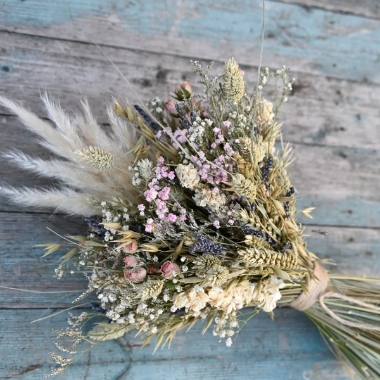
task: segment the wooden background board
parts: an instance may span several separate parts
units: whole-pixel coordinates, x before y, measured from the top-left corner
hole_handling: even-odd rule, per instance
[[[313,220],[300,217],[299,221],[305,224],[310,249],[322,257],[331,257],[338,265],[332,270],[369,275],[380,275],[380,7],[378,1],[281,0],[266,2],[266,33],[263,64],[274,69],[287,64],[296,80],[293,94],[283,108],[284,139],[292,144],[296,159],[290,170],[299,197],[298,208],[316,206]],[[221,68],[224,60],[233,55],[242,65],[248,84],[254,86],[260,47],[261,1],[207,0],[126,1],[118,0],[2,0],[0,4],[0,94],[20,101],[41,116],[45,118],[39,97],[41,91],[46,90],[59,99],[63,108],[76,111],[81,96],[87,97],[98,120],[107,127],[104,109],[111,96],[135,100],[120,77],[93,43],[98,43],[132,82],[143,99],[147,100],[157,95],[164,99],[174,86],[185,79],[195,82],[189,60],[214,61],[216,68]],[[228,349],[209,333],[200,336],[201,327],[179,334],[170,350],[164,350],[152,355],[152,347],[142,348],[132,334],[98,347],[75,364],[62,379],[269,379],[324,379],[333,380],[349,378],[313,326],[300,312],[277,309],[274,323],[264,313],[248,323],[234,346]],[[58,257],[42,258],[37,243],[60,240],[48,231],[46,226],[60,233],[74,233],[83,226],[82,221],[40,209],[27,210],[11,204],[0,195],[0,285],[32,291],[0,289],[0,379],[40,379],[49,372],[50,362],[46,354],[53,349],[51,329],[65,327],[65,312],[31,325],[33,320],[50,315],[71,306],[71,301],[86,285],[78,273],[58,281],[52,277]],[[49,153],[38,146],[34,139],[7,110],[0,108],[0,151],[15,148],[47,158]],[[0,157],[0,181],[17,186],[46,187],[50,182],[12,167]],[[327,231],[327,236],[316,234],[315,230]]]

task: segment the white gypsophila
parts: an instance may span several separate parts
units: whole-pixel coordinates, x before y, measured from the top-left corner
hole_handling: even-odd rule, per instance
[[[218,212],[222,206],[226,203],[226,197],[224,193],[220,192],[218,188],[211,189],[205,185],[201,185],[195,189],[195,194],[193,198],[197,206],[203,207],[207,207],[214,212]]]
[[[206,125],[210,127],[212,126],[213,122],[212,120],[206,119],[202,120],[200,117],[196,117],[196,120],[193,122],[191,127],[189,128],[187,138],[188,136],[189,141],[194,142],[198,141],[202,141],[202,139],[205,129]]]
[[[259,293],[255,290],[254,295],[254,299],[260,302],[258,306],[262,308],[265,312],[270,312],[276,308],[276,302],[281,299],[281,294],[280,289],[286,286],[283,280],[275,276],[271,275],[271,276],[262,282],[262,286]]]
[[[179,164],[175,170],[176,174],[178,178],[181,183],[181,185],[187,188],[192,189],[196,186],[197,186],[200,180],[200,177],[196,168],[191,164],[185,165]]]

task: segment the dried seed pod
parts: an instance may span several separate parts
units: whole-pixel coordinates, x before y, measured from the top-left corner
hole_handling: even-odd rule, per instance
[[[83,161],[97,169],[101,171],[107,170],[113,167],[114,161],[113,155],[105,150],[97,147],[90,146],[86,149],[82,149],[75,152],[78,156],[81,161]]]

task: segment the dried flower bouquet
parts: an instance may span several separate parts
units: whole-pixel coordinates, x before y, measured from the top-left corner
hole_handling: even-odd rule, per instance
[[[142,334],[145,344],[156,336],[156,347],[170,343],[178,330],[190,327],[200,320],[206,320],[205,329],[212,326],[213,334],[230,347],[243,322],[238,312],[243,308],[252,307],[252,316],[262,311],[272,316],[277,305],[289,305],[304,312],[317,326],[350,371],[361,379],[379,379],[380,372],[380,280],[330,274],[319,264],[316,256],[307,249],[301,225],[297,224],[295,190],[288,176],[287,167],[291,161],[290,148],[277,143],[281,127],[277,120],[279,109],[292,89],[293,80],[288,80],[286,66],[277,71],[261,70],[256,88],[247,94],[243,73],[232,57],[226,62],[222,76],[210,77],[211,64],[204,70],[198,62],[192,62],[204,88],[203,95],[194,94],[189,83],[185,82],[174,90],[173,99],[164,102],[156,97],[146,105],[121,105],[116,102],[107,109],[111,131],[104,131],[93,118],[87,102],[83,102],[83,114],[72,117],[63,112],[58,104],[44,94],[42,98],[54,127],[10,100],[0,97],[0,103],[18,115],[26,127],[41,137],[40,143],[60,157],[45,161],[17,151],[5,153],[10,162],[43,176],[56,178],[67,184],[59,189],[42,190],[2,188],[12,201],[27,206],[42,206],[85,216],[89,234],[66,237],[73,248],[64,255],[55,275],[59,278],[74,269],[82,271],[88,280],[88,289],[73,302],[92,297],[92,309],[79,314],[70,314],[70,328],[57,331],[56,347],[72,356],[51,355],[59,365],[51,375],[59,374],[78,356],[101,341],[118,338],[133,329]],[[275,83],[274,99],[270,102],[264,98],[264,88],[271,81]],[[56,244],[44,244],[49,255],[61,247]],[[94,324],[94,318],[100,315],[105,321]],[[83,328],[89,324],[94,325],[87,334]],[[301,210],[309,217],[311,209]]]

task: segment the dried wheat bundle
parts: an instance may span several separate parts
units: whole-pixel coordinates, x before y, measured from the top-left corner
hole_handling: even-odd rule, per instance
[[[297,224],[295,190],[287,174],[287,167],[291,161],[290,148],[276,145],[281,127],[277,120],[279,109],[292,89],[293,80],[288,80],[286,66],[272,73],[269,69],[262,70],[253,95],[248,95],[243,74],[234,58],[229,58],[220,76],[209,78],[211,64],[205,69],[197,62],[192,62],[205,90],[203,95],[194,94],[189,83],[185,82],[174,89],[173,99],[164,102],[156,97],[145,105],[114,104],[107,110],[111,128],[107,133],[96,123],[87,103],[83,102],[83,114],[71,117],[46,95],[42,97],[53,126],[6,98],[0,98],[0,103],[18,115],[25,126],[40,136],[40,143],[59,157],[45,161],[14,150],[4,153],[10,162],[40,175],[57,178],[67,185],[58,189],[42,190],[3,188],[10,200],[28,206],[42,206],[84,216],[88,226],[88,234],[68,237],[74,247],[64,257],[56,272],[58,279],[75,268],[83,271],[88,280],[88,289],[74,301],[95,298],[92,309],[79,315],[70,314],[70,329],[56,331],[56,346],[72,356],[51,355],[59,365],[51,375],[60,374],[78,356],[103,340],[116,339],[132,329],[142,334],[145,344],[155,337],[157,346],[169,344],[179,329],[190,327],[200,320],[207,320],[206,329],[212,325],[214,335],[230,347],[242,323],[238,310],[252,306],[252,316],[261,311],[273,315],[276,305],[286,305],[304,311],[320,330],[350,371],[362,379],[380,378],[380,279],[367,279],[329,274],[307,248],[301,225]],[[264,98],[264,88],[272,81],[281,84],[271,102]],[[85,334],[84,326],[92,322],[94,314],[105,318]],[[61,245],[46,243],[47,254],[54,253]],[[310,216],[311,208],[302,213]]]

